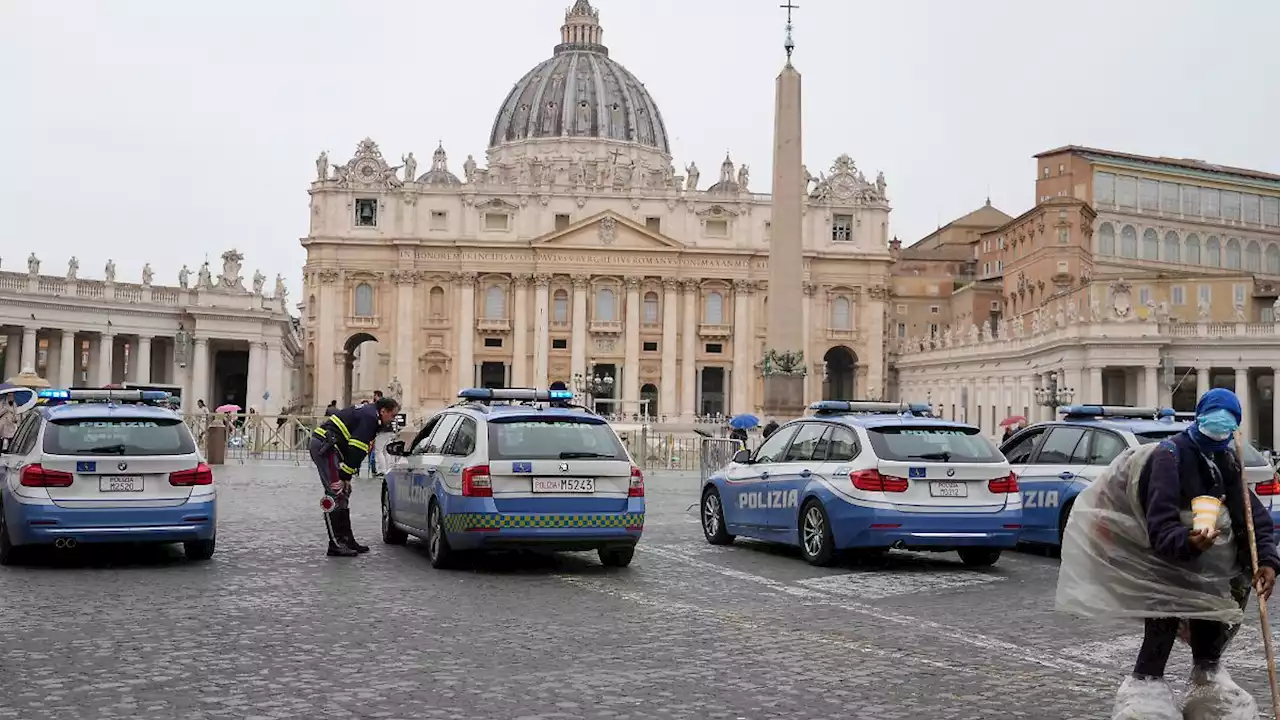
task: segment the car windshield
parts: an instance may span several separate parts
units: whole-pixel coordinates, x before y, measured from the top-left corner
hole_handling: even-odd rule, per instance
[[[68,418],[52,420],[46,427],[44,439],[44,452],[53,455],[101,455],[146,456],[181,455],[196,452],[193,438],[183,422],[177,418]]]
[[[1181,429],[1171,429],[1138,433],[1134,434],[1140,444],[1151,444],[1181,433]],[[1244,463],[1246,467],[1261,467],[1269,464],[1267,460],[1252,444],[1246,443],[1244,447]]]
[[[567,459],[571,458],[627,460],[627,456],[617,436],[607,423],[600,420],[559,417],[515,417],[511,418],[491,418],[488,425],[490,459]]]
[[[892,426],[867,428],[870,442],[878,458],[891,461],[923,461],[973,463],[1001,462],[1004,458],[993,444],[983,436],[977,428],[946,426],[925,425],[921,426]]]

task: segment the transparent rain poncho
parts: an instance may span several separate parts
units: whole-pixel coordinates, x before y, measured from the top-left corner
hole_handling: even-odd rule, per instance
[[[1075,500],[1064,534],[1056,599],[1057,610],[1089,618],[1136,619],[1159,617],[1212,620],[1237,625],[1243,621],[1242,605],[1232,596],[1232,581],[1241,574],[1229,514],[1225,507],[1220,510],[1217,527],[1220,533],[1213,546],[1191,561],[1170,561],[1157,556],[1152,549],[1138,490],[1140,472],[1159,444],[1150,444],[1126,450]],[[1182,521],[1190,529],[1192,522],[1191,511],[1184,511]]]

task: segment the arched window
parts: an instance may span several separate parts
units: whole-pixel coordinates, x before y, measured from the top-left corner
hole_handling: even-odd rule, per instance
[[[848,298],[842,296],[838,296],[833,299],[831,309],[831,328],[837,330],[852,330],[851,304]]]
[[[1193,233],[1187,236],[1185,246],[1186,264],[1199,265],[1201,262],[1201,248],[1199,238],[1197,234]]]
[[[490,286],[485,292],[483,317],[486,319],[496,320],[506,318],[505,305],[506,295],[504,289],[499,286]]]
[[[1266,264],[1266,273],[1273,275],[1280,275],[1280,249],[1274,244],[1269,244],[1265,252]]]
[[[307,304],[308,314],[309,318],[315,318],[317,313],[317,301],[316,296],[313,294],[309,296]]]
[[[1120,253],[1121,257],[1130,258],[1138,258],[1137,235],[1135,228],[1131,225],[1127,225],[1122,228]]]
[[[1204,260],[1206,265],[1212,267],[1222,267],[1222,252],[1220,240],[1217,236],[1209,236],[1206,241],[1205,246],[1205,256]]]
[[[1238,238],[1231,238],[1226,242],[1225,261],[1226,267],[1232,269],[1241,269],[1241,248]]]
[[[612,289],[606,288],[601,288],[596,292],[595,313],[595,320],[602,322],[611,322],[615,321],[615,295]]]
[[[563,289],[557,289],[553,294],[553,321],[559,323],[567,323],[569,320],[569,299],[567,291]]]
[[[709,325],[718,325],[723,324],[723,297],[719,292],[713,291],[704,296],[704,322]]]
[[[1180,262],[1180,244],[1178,234],[1173,231],[1168,231],[1165,236],[1163,252],[1163,259],[1167,262]]]
[[[1142,247],[1142,259],[1147,260],[1159,260],[1159,240],[1158,233],[1153,229],[1149,228],[1144,231]]]
[[[434,317],[443,317],[445,313],[445,296],[444,289],[439,286],[433,286],[429,292],[428,305],[429,316]]]
[[[1098,251],[1100,255],[1111,256],[1115,254],[1115,231],[1113,226],[1109,223],[1103,223],[1099,229],[1099,240]]]
[[[642,315],[642,322],[646,324],[656,324],[660,322],[659,317],[659,299],[657,293],[652,291],[646,293],[643,300]]]
[[[1262,258],[1261,247],[1257,241],[1249,241],[1245,253],[1245,269],[1251,272],[1261,272],[1262,266]]]
[[[367,283],[361,283],[355,288],[354,295],[354,315],[358,317],[372,317],[374,314],[374,292],[372,286]]]

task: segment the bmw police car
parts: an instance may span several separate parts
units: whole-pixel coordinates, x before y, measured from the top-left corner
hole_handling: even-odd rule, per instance
[[[30,547],[42,545],[69,549],[81,543],[112,542],[183,543],[188,558],[205,561],[214,554],[216,535],[216,496],[211,469],[201,459],[192,436],[181,417],[165,407],[170,396],[163,391],[45,389],[38,391],[39,404],[23,414],[10,448],[0,458],[0,565],[13,564]]]
[[[1177,417],[1172,410],[1123,406],[1076,405],[1063,408],[1061,420],[1038,423],[1022,430],[1003,443],[1001,450],[1020,479],[1023,496],[1023,542],[1058,546],[1075,498],[1127,448],[1155,442],[1183,431],[1190,423]],[[1246,477],[1275,518],[1277,508],[1271,506],[1280,490],[1274,470],[1263,455],[1246,442],[1244,460]]]
[[[623,568],[631,562],[643,528],[645,509],[644,478],[615,432],[603,418],[571,403],[571,390],[502,389],[477,388],[460,391],[461,401],[430,419],[407,448],[401,440],[388,444],[387,453],[408,459],[388,471],[382,489],[382,528],[384,542],[403,545],[409,535],[425,540],[432,566],[448,567],[459,552],[494,549],[596,550],[603,565]]]
[[[798,546],[807,562],[817,565],[831,564],[839,551],[854,549],[880,550],[894,548],[933,551],[957,551],[966,566],[992,566],[1004,550],[1015,546],[1022,525],[1018,479],[993,444],[975,427],[932,417],[927,405],[874,402],[823,401],[812,405],[813,415],[784,424],[752,453],[741,449],[729,465],[713,474],[702,487],[701,518],[706,541],[721,546],[740,536]]]

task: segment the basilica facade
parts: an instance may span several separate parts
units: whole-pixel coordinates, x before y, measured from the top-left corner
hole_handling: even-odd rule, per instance
[[[450,404],[461,386],[567,386],[590,392],[616,412],[669,418],[759,412],[762,389],[771,208],[771,195],[754,191],[751,169],[725,156],[712,183],[703,183],[696,161],[676,169],[660,109],[646,88],[608,53],[598,11],[580,0],[566,13],[554,54],[521,77],[498,109],[483,167],[468,155],[456,176],[441,145],[422,174],[411,151],[392,164],[373,140],[365,139],[341,165],[320,154],[312,187],[303,298],[304,391],[314,407],[374,389],[392,389],[416,416]],[[871,181],[843,154],[813,177],[806,169],[803,217],[804,296],[795,320],[804,326],[807,397],[881,397],[885,391],[885,307],[890,260],[886,184],[882,174]]]

